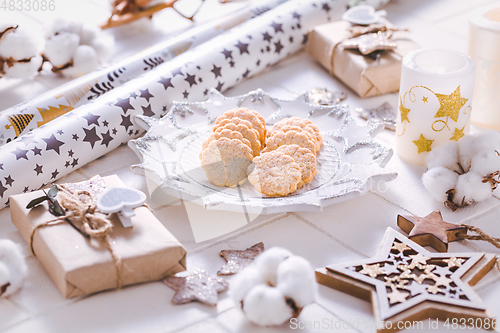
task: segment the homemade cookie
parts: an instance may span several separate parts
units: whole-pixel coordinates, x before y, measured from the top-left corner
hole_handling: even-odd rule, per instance
[[[270,137],[266,141],[266,147],[262,152],[267,152],[275,150],[280,146],[287,145],[296,144],[303,148],[309,149],[314,155],[316,151],[316,145],[308,137],[305,133],[291,130],[285,133],[279,131]]]
[[[224,126],[214,129],[215,133],[220,132],[226,130],[236,131],[242,134],[243,137],[250,142],[250,147],[252,151],[253,156],[257,156],[260,154],[261,146],[260,140],[258,138],[258,133],[254,130],[243,124],[225,123]],[[221,125],[226,121],[224,121],[219,124]]]
[[[302,177],[300,182],[298,183],[297,188],[300,188],[304,185],[312,181],[317,172],[316,163],[316,159],[315,155],[305,148],[302,148],[296,144],[288,145],[281,146],[274,151],[277,152],[282,153],[292,157],[296,163],[300,166]]]
[[[205,171],[210,182],[217,186],[221,187],[225,186],[232,187],[243,184],[246,180],[248,166],[252,163],[253,156],[250,148],[239,140],[222,137],[211,142],[206,149],[204,149],[200,155],[201,165]]]
[[[255,129],[258,133],[261,144],[263,144],[265,140],[266,129],[265,126],[265,120],[263,124],[258,116],[254,112],[249,110],[245,108],[240,108],[227,111],[222,115],[217,118],[216,122],[216,126],[223,121],[227,119],[231,120],[235,118],[239,118],[243,120],[249,121],[251,124],[251,128]]]
[[[226,137],[226,138],[239,140],[243,143],[252,148],[250,141],[244,138],[242,134],[238,131],[234,131],[229,129],[220,129],[222,130],[218,132],[214,132],[210,133],[209,137],[203,142],[202,147],[203,150],[208,147],[208,146],[212,141],[217,140],[222,137]]]
[[[281,132],[285,133],[289,131],[293,131],[302,132],[308,136],[309,140],[315,144],[315,152],[318,152],[320,148],[321,147],[319,143],[316,139],[315,135],[308,131],[300,127],[296,126],[289,125],[285,125],[278,130],[270,133],[268,138],[271,137],[277,133]]]
[[[274,125],[270,131],[271,133],[279,130],[285,126],[297,126],[308,132],[313,135],[317,143],[321,146],[323,142],[319,129],[313,122],[307,119],[302,119],[298,117],[291,117],[283,119]]]
[[[295,162],[292,157],[279,152],[274,151],[272,152],[264,153],[260,156],[254,159],[254,163],[249,168],[249,174],[248,179],[250,183],[254,185],[255,189],[259,192],[271,197],[276,196],[285,196],[295,191],[302,178],[299,164]]]

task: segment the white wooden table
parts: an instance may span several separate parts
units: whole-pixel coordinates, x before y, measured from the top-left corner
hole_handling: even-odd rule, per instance
[[[214,274],[225,261],[217,255],[221,249],[243,249],[263,240],[266,247],[282,246],[309,260],[314,267],[372,257],[387,227],[396,228],[396,214],[413,214],[423,216],[439,208],[447,222],[474,224],[493,236],[500,237],[500,197],[496,196],[475,206],[454,212],[445,208],[427,193],[420,180],[424,168],[406,164],[395,155],[386,167],[400,174],[396,180],[369,191],[366,195],[350,201],[328,207],[319,213],[298,212],[258,217],[242,228],[225,236],[200,243],[195,243],[189,220],[199,215],[208,220],[246,218],[225,213],[209,211],[190,203],[162,207],[148,199],[158,218],[186,247],[188,269],[203,268]],[[69,300],[63,298],[37,259],[33,256],[10,220],[9,208],[0,210],[0,238],[7,238],[23,245],[29,268],[29,275],[21,292],[0,300],[0,331],[11,332],[222,332],[296,332],[288,324],[275,328],[261,328],[249,323],[225,293],[220,294],[218,306],[213,308],[197,303],[175,306],[170,303],[174,292],[159,281]],[[467,16],[472,8],[494,2],[490,0],[396,0],[386,7],[389,20],[396,25],[410,28],[417,43],[426,47],[440,46],[466,52]],[[347,91],[347,101],[352,111],[358,107],[375,107],[386,101],[397,107],[398,93],[361,100],[340,82],[330,76],[310,56],[302,52],[226,92],[231,97],[259,88],[278,97],[292,97],[297,93],[317,87]],[[320,285],[318,301],[305,308],[298,319],[302,322],[329,322],[331,326],[344,327],[335,331],[374,332],[372,309],[369,303]],[[139,162],[136,156],[127,146],[123,146],[63,178],[62,183],[88,179],[96,174],[105,175],[116,174],[128,185],[149,193],[145,178],[129,172],[129,165]],[[108,14],[106,3],[98,0],[59,0],[55,13],[8,13],[9,20],[29,25],[37,33],[42,24],[59,15],[72,19],[82,18],[91,23],[103,22]],[[61,84],[65,81],[46,74],[29,81],[0,81],[0,109],[4,109]],[[149,38],[122,35],[116,53],[125,56],[141,49],[170,32],[161,22],[175,21],[179,30],[190,26],[167,10],[155,18],[156,32]],[[474,288],[496,317],[500,317],[500,272],[494,268]],[[499,250],[490,245],[477,242],[462,241],[450,243],[449,252],[487,252],[500,254]],[[241,5],[231,4],[223,8],[214,1],[209,0],[202,16],[204,20]],[[376,138],[387,146],[393,147],[393,133],[387,130]],[[8,17],[0,11],[0,21]],[[448,331],[442,325],[439,331]]]

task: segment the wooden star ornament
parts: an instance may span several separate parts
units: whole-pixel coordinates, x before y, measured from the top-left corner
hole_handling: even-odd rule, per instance
[[[471,287],[494,267],[496,258],[494,254],[474,253],[458,253],[454,254],[432,253],[389,227],[375,257],[354,262],[327,266],[316,270],[316,278],[319,283],[371,302],[376,323],[385,323],[376,327],[378,332],[401,330],[405,325],[398,326],[399,321],[403,323],[431,319],[445,320],[454,318],[486,322],[494,329],[495,321],[483,302]]]
[[[163,279],[165,284],[176,291],[172,299],[172,303],[177,305],[197,301],[212,306],[216,306],[218,299],[218,293],[228,290],[228,283],[222,278],[210,276],[205,270],[198,269],[192,272],[183,272],[179,273],[174,276],[167,277]]]
[[[264,243],[260,242],[245,250],[222,250],[219,255],[224,258],[227,262],[217,273],[217,275],[230,275],[235,274],[239,272],[248,266],[260,253],[264,252]]]
[[[422,246],[430,246],[440,252],[447,252],[448,248],[448,243],[454,241],[463,240],[467,233],[467,228],[464,226],[457,225],[450,223],[444,221],[441,214],[440,210],[436,210],[424,217],[403,215],[398,215],[397,222],[398,226],[407,233],[408,233],[411,240]]]

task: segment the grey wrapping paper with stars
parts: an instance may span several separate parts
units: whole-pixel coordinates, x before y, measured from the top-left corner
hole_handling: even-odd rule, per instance
[[[0,148],[0,195],[6,206],[11,195],[36,190],[107,153],[129,140],[142,134],[141,129],[133,121],[135,115],[158,117],[165,115],[172,101],[197,101],[205,99],[211,87],[223,91],[256,74],[301,49],[307,41],[308,32],[316,25],[339,19],[346,7],[348,0],[292,0],[219,36],[159,66],[140,77],[126,83],[103,96],[60,117],[5,145]]]

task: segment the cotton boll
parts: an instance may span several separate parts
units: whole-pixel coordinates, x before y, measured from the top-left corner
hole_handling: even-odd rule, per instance
[[[110,57],[113,51],[114,43],[114,38],[111,36],[106,34],[102,34],[95,38],[90,45],[95,49],[98,58],[101,63],[107,61]]]
[[[0,240],[0,287],[4,286],[9,283],[11,284],[6,288],[4,293],[0,296],[5,297],[11,295],[20,289],[27,274],[27,268],[24,256],[23,255],[19,246],[10,240],[2,239],[4,240]]]
[[[44,38],[49,39],[55,35],[63,33],[68,33],[73,34],[80,35],[82,31],[83,25],[81,22],[71,22],[66,20],[62,18],[56,18],[53,22],[47,31]]]
[[[287,250],[283,248],[278,247],[274,247],[269,249],[261,254],[255,259],[255,263],[257,267],[262,273],[265,280],[272,286],[276,286],[277,280],[277,271],[278,267],[284,260],[293,254]]]
[[[468,135],[461,138],[458,142],[458,147],[459,161],[464,171],[464,172],[468,172],[470,168],[472,158],[480,148],[480,143],[477,137],[473,135]]]
[[[478,145],[479,148],[482,149],[498,150],[500,153],[500,133],[496,132],[487,132],[482,134],[477,137]]]
[[[440,166],[440,167],[444,167],[457,172],[461,174],[461,169],[459,165],[458,147],[458,143],[455,141],[450,141],[450,142],[440,145],[435,148],[433,148],[425,158],[427,167],[429,169]]]
[[[292,256],[279,265],[277,273],[277,287],[282,293],[284,295],[294,300],[296,305],[301,308],[311,303],[315,300],[317,292],[317,284],[314,270],[306,259],[296,256]]]
[[[293,316],[293,311],[287,304],[283,295],[278,289],[265,285],[259,285],[252,289],[244,299],[243,310],[249,320],[261,326],[281,325]]]
[[[36,56],[31,58],[30,62],[15,63],[11,68],[4,64],[4,68],[6,72],[5,77],[14,78],[21,78],[26,79],[30,78],[36,74],[42,63],[42,56]]]
[[[473,158],[471,164],[471,168],[470,170],[478,174],[478,175],[485,176],[492,173],[496,171],[500,171],[500,157],[496,151],[491,149],[483,149],[476,154]]]
[[[449,169],[442,167],[437,166],[429,170],[423,174],[422,179],[425,188],[431,193],[434,198],[440,202],[444,202],[447,201],[448,196],[446,193],[449,189],[454,189],[459,175],[455,172]]]
[[[38,54],[39,49],[39,45],[38,41],[34,38],[30,31],[22,27],[18,27],[18,28],[10,32],[4,36],[0,44],[0,56],[7,58],[11,57],[16,60],[28,59]]]
[[[45,43],[45,49],[44,53],[47,58],[52,64],[52,65],[57,67],[62,66],[68,63],[72,60],[74,54],[79,45],[80,39],[78,35],[65,32],[53,36]]]
[[[92,45],[93,41],[98,37],[101,32],[101,30],[97,27],[96,26],[82,25],[82,28],[79,35],[80,37],[80,43],[83,45]]]
[[[453,202],[458,205],[462,205],[462,203],[466,205],[482,201],[488,198],[492,195],[492,189],[490,183],[482,183],[483,177],[478,174],[471,171],[467,173],[459,176],[455,188],[455,194],[453,198]]]
[[[245,297],[251,289],[260,284],[267,284],[263,276],[259,270],[257,269],[255,265],[250,265],[240,272],[234,276],[230,282],[229,293],[235,304],[239,304]]]
[[[95,50],[91,47],[87,45],[80,45],[76,50],[73,59],[73,66],[69,67],[62,72],[66,76],[74,78],[90,72],[98,68],[99,64]]]

